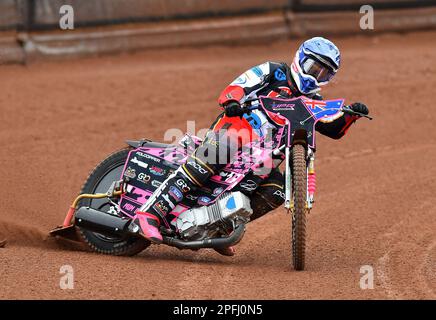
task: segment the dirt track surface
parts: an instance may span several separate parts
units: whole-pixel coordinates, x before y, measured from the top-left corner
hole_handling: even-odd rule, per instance
[[[434,204],[436,191],[436,140],[434,104],[436,81],[436,32],[404,35],[386,35],[373,38],[336,38],[343,55],[343,67],[332,85],[324,90],[325,98],[345,97],[349,102],[362,101],[368,104],[375,121],[360,120],[342,140],[336,141],[319,136],[317,169],[318,177],[317,201],[308,221],[307,271],[297,273],[290,268],[290,222],[280,222],[284,212],[279,209],[249,225],[245,238],[237,247],[238,253],[234,258],[223,257],[210,250],[195,252],[155,246],[132,258],[104,256],[74,249],[47,239],[47,232],[62,221],[70,203],[93,167],[108,154],[123,146],[123,140],[145,137],[161,141],[167,128],[186,130],[186,120],[195,120],[197,129],[207,127],[219,111],[216,102],[217,95],[232,79],[251,66],[269,60],[288,61],[300,42],[278,42],[268,46],[218,47],[151,52],[72,61],[0,67],[0,132],[1,164],[0,241],[7,237],[8,243],[0,251],[0,299],[126,298],[151,299],[345,299],[353,298],[366,299],[436,298],[436,208]],[[365,265],[373,266],[375,274],[374,290],[362,290],[359,286],[360,268]],[[75,270],[73,290],[61,290],[59,268],[70,264]]]

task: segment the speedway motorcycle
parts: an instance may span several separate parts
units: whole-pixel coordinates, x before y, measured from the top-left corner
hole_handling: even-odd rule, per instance
[[[245,145],[219,173],[211,177],[206,185],[191,192],[167,216],[168,224],[161,226],[164,244],[182,249],[223,248],[237,244],[242,238],[253,211],[250,205],[250,193],[256,188],[256,181],[268,175],[268,169],[275,168],[284,162],[285,169],[284,206],[292,221],[292,263],[295,270],[303,270],[305,265],[306,218],[313,205],[316,183],[314,163],[315,159],[315,125],[321,119],[333,120],[345,113],[368,117],[345,107],[343,99],[319,101],[302,97],[290,99],[262,97],[245,102],[243,107],[247,110],[261,109],[275,129],[273,134]],[[127,147],[112,154],[95,167],[84,184],[80,193],[71,206],[62,225],[51,231],[51,235],[84,242],[95,252],[114,255],[135,255],[148,247],[151,243],[139,235],[131,225],[132,218],[140,207],[145,204],[168,176],[172,175],[201,142],[200,138],[186,134],[178,144],[165,144],[147,140],[127,141]]]

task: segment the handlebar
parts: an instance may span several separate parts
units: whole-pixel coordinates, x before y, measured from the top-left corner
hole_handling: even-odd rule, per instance
[[[251,111],[256,110],[260,108],[260,103],[256,103],[255,105],[252,105],[252,102],[257,101],[259,101],[259,98],[253,98],[255,99],[250,99],[245,101],[241,106],[247,114]],[[364,117],[370,120],[373,120],[373,117],[369,116],[365,114],[354,111],[347,106],[345,106],[341,108],[342,113],[343,112],[351,115],[355,115],[360,117]]]
[[[252,106],[248,106],[242,107],[245,109],[249,111],[258,110],[260,108],[259,105],[256,105]]]
[[[256,103],[255,105],[252,105],[252,102],[257,101],[259,101],[259,99],[250,99],[241,104],[241,108],[243,109],[244,113],[248,113],[248,115],[251,111],[256,110],[260,108],[260,103]]]

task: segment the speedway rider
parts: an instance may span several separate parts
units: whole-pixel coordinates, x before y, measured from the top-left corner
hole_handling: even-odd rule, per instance
[[[291,65],[284,63],[267,62],[249,69],[230,84],[221,94],[218,101],[225,111],[220,114],[207,133],[204,141],[188,158],[185,164],[181,166],[174,176],[170,176],[149,200],[146,204],[137,211],[132,224],[139,226],[141,235],[154,243],[162,243],[162,236],[159,230],[160,224],[169,225],[165,217],[191,190],[204,185],[211,176],[218,173],[228,162],[230,158],[225,161],[210,161],[218,158],[218,149],[222,150],[224,144],[227,150],[240,147],[254,138],[262,135],[264,130],[268,129],[269,124],[264,114],[258,110],[253,111],[250,115],[241,105],[245,100],[262,96],[288,98],[297,97],[303,95],[311,99],[319,100],[323,99],[319,94],[320,86],[327,84],[338,71],[341,59],[339,49],[330,41],[321,37],[315,37],[304,42],[299,48]],[[284,202],[283,177],[277,167],[251,191],[250,196],[253,213],[251,221],[276,208]],[[320,120],[316,125],[316,130],[322,134],[334,139],[340,139],[359,117],[354,115],[344,114],[330,122]],[[250,133],[249,137],[232,134],[221,135],[217,133],[230,128],[247,129]],[[352,110],[365,115],[369,113],[368,109],[363,103],[353,103],[348,107]],[[234,254],[234,249],[231,247],[223,249],[215,249],[221,254],[230,256]]]

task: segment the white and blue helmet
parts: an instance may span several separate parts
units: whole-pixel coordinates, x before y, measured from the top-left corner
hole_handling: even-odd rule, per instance
[[[322,37],[314,37],[304,42],[298,50],[291,66],[291,74],[300,92],[304,94],[310,94],[319,91],[319,87],[328,83],[333,77],[339,69],[341,57],[340,52],[336,45],[330,41]]]

